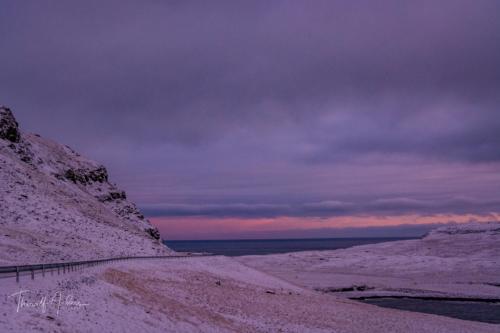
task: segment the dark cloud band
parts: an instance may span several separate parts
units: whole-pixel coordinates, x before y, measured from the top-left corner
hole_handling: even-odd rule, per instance
[[[445,200],[418,200],[406,198],[391,198],[358,203],[331,201],[293,205],[249,204],[206,204],[202,205],[186,204],[178,204],[152,205],[141,207],[150,216],[196,216],[250,218],[273,217],[326,217],[360,215],[391,216],[395,215],[414,214],[428,215],[437,214],[487,214],[500,212],[500,200],[487,200],[481,201],[468,198],[456,198]]]
[[[500,194],[500,24],[500,0],[454,0],[244,1],[53,1],[49,2],[4,0],[0,12],[0,103],[12,107],[23,129],[33,131],[65,143],[109,166],[111,177],[125,186],[132,198],[142,203],[149,215],[174,216],[337,216],[353,214],[456,213],[496,211]],[[181,203],[155,206],[156,202]],[[466,195],[472,199],[449,199]]]

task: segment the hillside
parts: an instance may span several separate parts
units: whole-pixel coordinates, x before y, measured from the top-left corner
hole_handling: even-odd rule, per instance
[[[316,251],[289,253],[276,255],[239,257],[237,260],[247,265],[301,286],[345,297],[361,297],[386,295],[401,296],[424,296],[452,298],[456,297],[500,299],[500,222],[471,223],[446,226],[434,230],[421,239],[398,241],[366,245],[331,251]]]
[[[5,107],[0,107],[0,265],[38,263],[72,260],[79,260],[127,255],[164,255],[172,252],[159,241],[159,233],[139,211],[133,203],[127,200],[125,192],[109,181],[107,171],[105,167],[80,155],[68,147],[36,135],[21,132],[11,110]]]

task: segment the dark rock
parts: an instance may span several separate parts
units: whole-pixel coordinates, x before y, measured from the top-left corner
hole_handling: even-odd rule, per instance
[[[110,192],[106,194],[98,196],[97,197],[98,200],[102,202],[108,202],[116,200],[125,200],[126,198],[126,193],[123,191],[116,191],[114,192]],[[126,206],[125,210],[124,215],[129,213],[136,212],[130,207]],[[126,208],[128,208],[131,210],[127,210]]]
[[[21,155],[21,160],[26,163],[30,163],[31,161],[31,160],[30,156],[23,155],[22,157]]]
[[[103,166],[101,166],[95,169],[69,169],[65,172],[64,177],[76,183],[80,183],[81,184],[86,185],[92,182],[97,182],[102,183],[108,180],[108,176],[107,171]]]
[[[18,129],[18,124],[9,108],[0,105],[0,139],[4,139],[13,142],[18,143],[20,140],[20,133]]]
[[[126,198],[126,193],[124,191],[121,191],[117,192],[111,192],[108,194],[112,197],[111,198],[116,200],[117,199],[121,199],[125,200]]]
[[[91,180],[97,182],[102,183],[106,181],[108,181],[108,174],[106,168],[103,166],[101,166],[96,169],[92,170],[89,171],[88,175]]]
[[[61,180],[65,179],[65,176],[63,175],[58,174],[54,173],[52,175],[59,180]]]
[[[70,169],[65,172],[64,177],[74,182],[75,183],[79,181],[84,181],[84,178],[80,179],[80,177],[75,170],[71,169]]]
[[[159,229],[153,228],[150,228],[146,229],[146,232],[154,239],[159,240],[160,238],[160,234],[158,230]]]
[[[12,143],[8,146],[18,155],[23,162],[27,163],[31,163],[34,156],[33,152],[30,149],[31,144],[27,142],[23,141],[19,141],[17,144]]]
[[[26,163],[31,164],[34,155],[29,149],[29,148],[21,144],[21,145],[17,151],[18,155],[19,155],[21,160]]]
[[[372,290],[375,288],[373,287],[369,287],[365,285],[359,285],[361,286],[354,285],[350,287],[338,288],[315,288],[316,291],[320,291],[326,293],[346,292],[361,291]]]

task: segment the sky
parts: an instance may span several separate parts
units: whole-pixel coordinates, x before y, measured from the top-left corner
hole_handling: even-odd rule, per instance
[[[107,166],[111,176],[160,230],[164,239],[417,236],[443,223],[500,220],[500,2],[496,0],[461,0],[237,1],[22,1],[0,0],[0,103],[12,108],[22,128],[68,145]]]

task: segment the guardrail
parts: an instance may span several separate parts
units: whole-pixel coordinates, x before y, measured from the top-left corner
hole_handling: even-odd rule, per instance
[[[43,278],[45,274],[50,272],[52,276],[56,270],[58,275],[62,273],[63,274],[83,269],[87,267],[92,267],[112,262],[137,259],[166,259],[187,258],[191,258],[209,256],[215,256],[212,254],[197,254],[195,255],[160,256],[150,256],[120,257],[104,259],[84,261],[65,262],[28,265],[6,266],[0,267],[0,275],[7,274],[12,274],[12,278],[15,274],[17,284],[20,282],[20,275],[27,272],[32,275],[30,276],[33,281],[35,277],[35,272],[41,272]]]

